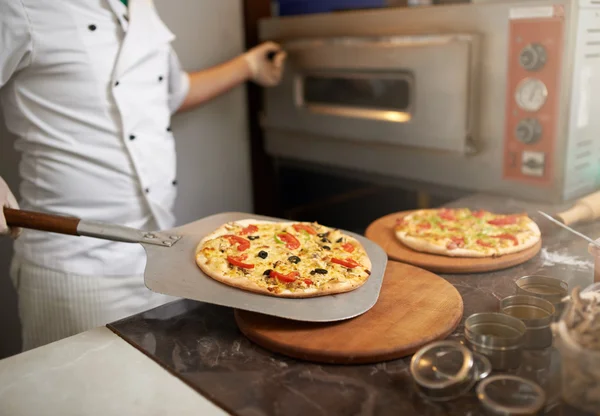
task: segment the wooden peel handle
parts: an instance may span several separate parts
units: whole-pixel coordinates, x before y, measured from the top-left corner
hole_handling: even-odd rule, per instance
[[[600,192],[596,192],[578,200],[572,208],[556,215],[565,225],[570,225],[584,221],[592,221],[600,218]]]
[[[4,213],[8,227],[17,227],[64,234],[73,235],[80,235],[77,230],[80,220],[79,218],[54,215],[7,208],[4,208]]]
[[[182,238],[181,236],[169,233],[151,232],[120,225],[95,221],[83,220],[75,217],[71,217],[4,208],[4,213],[8,227],[17,227],[77,236],[84,236],[119,242],[138,243],[170,247]]]

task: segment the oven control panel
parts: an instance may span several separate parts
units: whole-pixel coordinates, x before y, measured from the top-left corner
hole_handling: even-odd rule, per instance
[[[511,19],[510,23],[509,38],[509,47],[506,100],[506,121],[505,125],[503,175],[505,179],[531,183],[543,186],[551,185],[553,180],[553,161],[557,130],[556,122],[559,109],[559,84],[562,55],[564,20],[560,12],[553,16]]]

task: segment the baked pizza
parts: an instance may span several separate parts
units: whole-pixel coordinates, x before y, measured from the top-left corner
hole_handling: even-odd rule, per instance
[[[465,208],[461,209],[443,209],[435,209],[419,210],[397,220],[395,227],[395,234],[398,240],[405,245],[417,251],[455,257],[495,257],[522,251],[535,245],[541,240],[541,234],[537,224],[525,214],[509,215],[502,215],[482,210],[474,211]]]
[[[298,298],[314,297],[346,292],[356,289],[366,282],[371,272],[371,262],[363,246],[354,238],[338,230],[314,223],[298,222],[273,222],[253,220],[243,220],[224,224],[200,242],[196,250],[196,263],[206,275],[225,284],[245,290],[279,297]]]

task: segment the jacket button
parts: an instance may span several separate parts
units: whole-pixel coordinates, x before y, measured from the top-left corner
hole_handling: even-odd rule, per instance
[[[176,186],[178,182],[176,181],[178,180],[173,180],[172,183],[173,186]]]
[[[164,79],[162,75],[158,77],[158,81],[160,82],[164,80],[162,79]]]
[[[116,81],[114,85],[117,86],[119,85],[119,81]]]
[[[91,31],[95,31],[97,27],[95,26],[97,25],[91,24],[88,27],[88,29]]]
[[[167,132],[171,132],[172,130],[170,126],[169,125],[166,129]]]
[[[129,137],[130,140],[133,140],[137,137],[135,135],[131,134]]]
[[[145,188],[145,192],[147,195],[150,191],[150,189],[149,188]]]

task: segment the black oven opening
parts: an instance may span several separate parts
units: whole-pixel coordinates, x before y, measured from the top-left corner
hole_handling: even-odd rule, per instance
[[[381,182],[365,180],[345,173],[316,167],[309,164],[279,160],[277,172],[278,194],[283,217],[295,221],[314,221],[360,234],[364,234],[368,225],[377,219],[391,213],[422,208],[431,208],[443,205],[453,200],[449,196],[410,190],[400,186],[392,186]]]

